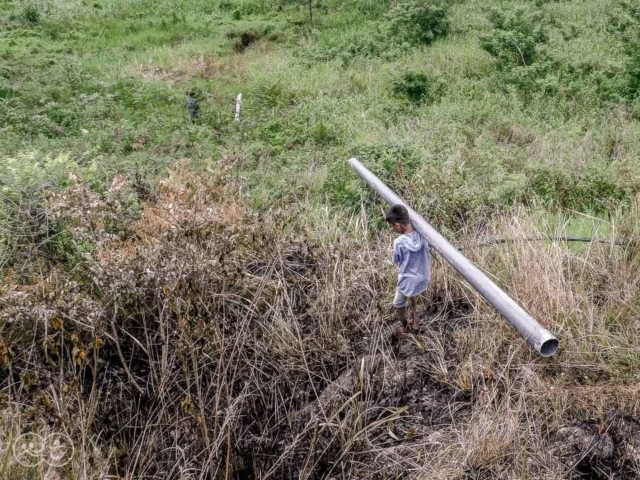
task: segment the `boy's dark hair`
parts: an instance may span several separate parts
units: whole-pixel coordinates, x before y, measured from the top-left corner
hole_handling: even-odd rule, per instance
[[[390,224],[399,224],[406,225],[410,224],[410,220],[408,210],[402,205],[398,204],[391,207],[386,214],[386,221]]]

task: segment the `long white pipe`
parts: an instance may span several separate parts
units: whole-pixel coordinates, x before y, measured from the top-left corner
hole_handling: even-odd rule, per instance
[[[369,170],[356,159],[349,159],[349,166],[356,171],[385,201],[391,205],[401,204],[407,208],[413,227],[424,237],[434,250],[438,253],[452,266],[499,312],[506,318],[531,345],[545,357],[554,355],[559,347],[559,342],[553,334],[544,328],[470,261],[464,256],[439,233],[421,216],[405,203],[403,199],[389,188]]]

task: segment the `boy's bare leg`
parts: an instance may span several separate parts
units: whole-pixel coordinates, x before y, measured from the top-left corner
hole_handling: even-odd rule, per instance
[[[395,308],[396,314],[396,320],[400,322],[401,325],[396,329],[396,333],[403,333],[407,323],[406,318],[406,306],[402,306],[404,307],[397,307]]]
[[[417,316],[417,297],[409,298],[411,313],[412,328],[416,331],[420,329],[420,327]]]

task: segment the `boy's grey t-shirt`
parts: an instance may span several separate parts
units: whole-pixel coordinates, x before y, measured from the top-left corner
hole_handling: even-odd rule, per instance
[[[405,296],[409,297],[417,295],[426,290],[430,281],[430,259],[427,241],[422,238],[417,231],[407,234],[403,234],[394,240],[394,246],[393,263],[399,266],[398,284],[398,288]]]

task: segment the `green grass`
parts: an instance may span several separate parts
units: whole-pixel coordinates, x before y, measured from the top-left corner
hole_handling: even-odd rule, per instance
[[[451,33],[428,46],[397,44],[384,28],[388,4],[327,1],[316,5],[313,25],[309,24],[307,5],[273,1],[202,2],[124,1],[114,2],[45,2],[38,5],[38,22],[26,21],[24,1],[0,3],[4,23],[0,39],[0,107],[0,155],[12,157],[24,150],[69,155],[82,171],[88,164],[102,171],[106,179],[117,171],[154,178],[176,159],[190,157],[200,166],[214,167],[221,157],[238,157],[238,173],[248,179],[256,206],[310,194],[320,202],[352,207],[360,193],[341,164],[351,155],[370,161],[368,152],[389,147],[410,151],[419,163],[407,171],[396,167],[401,158],[384,164],[389,182],[405,185],[404,192],[419,207],[429,206],[430,217],[439,224],[456,230],[469,218],[521,203],[604,213],[627,203],[640,188],[640,126],[635,103],[609,94],[624,81],[625,50],[618,37],[607,28],[610,1],[548,2],[541,7],[550,23],[547,48],[556,65],[538,89],[523,95],[501,81],[490,56],[481,49],[481,37],[492,31],[486,7],[513,8],[517,3],[535,9],[533,2],[454,2],[450,9]],[[441,78],[446,87],[440,99],[432,104],[411,104],[394,93],[393,84],[410,71]],[[195,124],[187,122],[186,93],[196,89],[201,99],[201,116]],[[241,54],[234,50],[234,44],[244,31],[261,38]],[[242,124],[233,123],[233,99],[239,91],[245,96]],[[604,94],[601,75],[604,70],[610,77]]]

